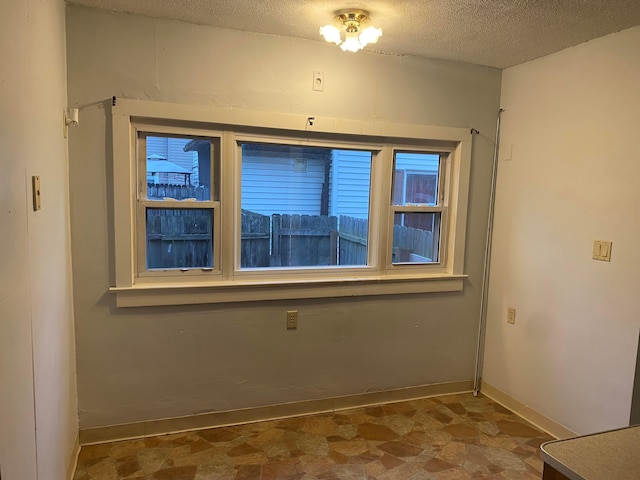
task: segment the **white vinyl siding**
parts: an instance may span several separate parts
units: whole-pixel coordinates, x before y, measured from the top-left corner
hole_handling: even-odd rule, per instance
[[[151,137],[147,137],[147,151],[149,155],[154,154],[159,156],[169,161],[168,144],[168,137],[153,137],[149,136]]]
[[[288,158],[263,157],[244,155],[242,162],[242,209],[265,215],[280,214],[320,215],[322,187],[324,182],[324,162],[320,160],[307,160],[306,171],[302,172],[296,170],[296,159]],[[277,184],[277,192],[273,187]]]
[[[362,218],[368,217],[369,194],[371,163],[371,152],[351,150],[333,150],[333,156],[331,190],[330,215],[336,216],[345,215]]]
[[[440,155],[436,154],[425,154],[420,156],[424,158],[416,158],[416,154],[407,154],[399,151],[396,155],[397,160],[402,160],[403,165],[408,167],[406,170],[410,172],[414,171],[422,173],[437,173],[438,171]]]

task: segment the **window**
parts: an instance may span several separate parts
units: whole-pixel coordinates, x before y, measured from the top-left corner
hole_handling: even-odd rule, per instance
[[[207,138],[170,136],[138,131],[138,153],[137,158],[138,178],[147,180],[138,182],[137,208],[138,264],[138,273],[142,276],[160,272],[209,270],[218,269],[217,250],[219,231],[214,226],[219,215],[220,206],[216,172],[219,164],[217,160],[219,149],[217,142]]]
[[[366,266],[368,262],[367,250],[372,152],[361,150],[344,150],[314,146],[303,147],[283,144],[241,142],[241,245],[241,269],[262,268],[341,266]]]
[[[244,112],[119,99],[112,111],[113,139],[116,285],[110,289],[116,293],[118,306],[158,305],[447,291],[462,290],[467,193],[470,162],[470,133],[465,129],[388,125],[384,136],[365,124],[333,130],[317,118],[312,127],[303,118],[266,113]]]
[[[438,263],[440,258],[440,239],[445,211],[444,202],[444,188],[441,184],[445,178],[446,171],[444,165],[446,156],[442,154],[407,152],[396,151],[394,157],[394,186],[392,208],[394,221],[393,234],[393,263]]]

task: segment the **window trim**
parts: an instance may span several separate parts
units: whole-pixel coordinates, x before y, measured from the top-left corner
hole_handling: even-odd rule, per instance
[[[256,134],[242,134],[234,135],[236,162],[236,176],[228,181],[236,186],[236,197],[233,204],[234,210],[234,228],[235,234],[233,246],[239,245],[241,236],[240,212],[241,204],[241,172],[242,166],[241,152],[243,143],[261,143],[297,146],[307,146],[371,152],[370,191],[379,190],[379,185],[383,183],[382,179],[377,177],[383,173],[374,170],[376,164],[381,162],[384,145],[379,143],[336,140],[332,142],[324,140],[309,142],[283,134],[276,137]],[[306,267],[296,267],[241,269],[240,248],[234,252],[234,269],[233,276],[237,278],[268,277],[284,272],[293,277],[314,276],[312,277],[334,276],[338,271],[342,273],[354,271],[354,275],[370,276],[374,274],[381,264],[376,256],[378,239],[370,234],[373,229],[384,228],[384,214],[378,215],[369,215],[369,242],[367,265],[354,266]],[[370,195],[370,200],[369,210],[372,211],[372,203],[374,195]]]
[[[394,198],[396,192],[392,190],[390,210],[390,242],[393,243],[394,215],[404,213],[440,213],[440,227],[437,233],[438,241],[438,260],[434,262],[393,262],[392,255],[388,260],[388,265],[406,267],[411,265],[422,266],[428,265],[432,270],[437,266],[446,266],[448,252],[442,246],[447,244],[449,225],[448,221],[449,217],[450,178],[452,174],[451,169],[451,156],[455,150],[440,149],[436,152],[430,152],[426,149],[394,148],[392,160],[393,164],[392,171],[393,177],[391,181],[392,188],[395,188],[396,160],[398,153],[431,153],[439,155],[437,177],[438,181],[436,199],[435,205],[407,204],[405,199],[401,205],[396,205]],[[403,182],[405,186],[409,174],[405,169]],[[402,192],[404,197],[407,192]],[[433,235],[437,235],[434,230]]]
[[[193,131],[180,128],[173,129],[169,132],[159,131],[155,127],[134,122],[132,126],[136,131],[137,153],[137,160],[136,205],[136,250],[135,254],[136,258],[137,275],[141,280],[162,283],[168,279],[182,281],[183,278],[196,276],[206,271],[211,279],[221,275],[220,264],[221,255],[220,250],[221,202],[215,199],[216,193],[214,184],[220,180],[215,178],[214,157],[220,154],[214,148],[219,149],[220,141],[220,135],[215,132],[199,132],[204,135],[194,135]],[[207,138],[211,140],[211,162],[209,183],[210,187],[210,199],[205,201],[189,202],[174,200],[152,200],[147,198],[147,182],[141,182],[141,178],[146,178],[146,138],[155,135],[166,136],[170,138],[182,136]],[[213,267],[192,268],[184,269],[151,269],[146,266],[147,260],[146,210],[155,209],[197,209],[208,210],[212,212],[212,255]]]
[[[109,288],[116,296],[116,306],[169,305],[393,294],[460,291],[467,276],[463,273],[472,137],[469,129],[317,117],[310,126],[308,116],[191,105],[184,105],[118,98],[111,110],[111,121],[113,144],[113,174],[115,285]],[[381,212],[370,228],[380,233],[370,236],[376,267],[339,267],[341,274],[337,279],[335,269],[287,269],[286,279],[275,270],[248,273],[237,269],[233,243],[237,235],[237,221],[228,217],[237,213],[240,191],[224,187],[238,178],[239,162],[227,159],[228,152],[236,152],[239,138],[253,137],[254,130],[261,136],[273,134],[279,138],[292,137],[303,143],[308,139],[333,146],[344,143],[358,146],[381,145],[378,161],[373,161],[371,187],[378,192],[370,197],[370,211]],[[221,230],[221,259],[228,260],[221,265],[221,274],[201,277],[141,277],[136,273],[137,135],[135,125],[149,126],[153,132],[175,133],[183,126],[192,135],[212,136],[213,132],[220,132],[221,163],[220,168],[220,211],[222,225],[234,225],[231,229]],[[391,200],[392,184],[384,175],[392,169],[394,149],[398,151],[448,152],[445,188],[446,225],[442,230],[441,265],[425,264],[394,264],[384,250],[390,248],[393,221]]]

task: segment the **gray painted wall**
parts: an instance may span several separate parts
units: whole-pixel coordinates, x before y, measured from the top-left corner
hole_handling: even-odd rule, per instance
[[[67,7],[68,103],[82,107],[80,126],[70,133],[72,235],[80,418],[82,428],[321,398],[444,382],[472,380],[473,374],[495,120],[499,105],[501,74],[498,70],[457,63],[367,53],[347,54],[329,44],[213,28],[73,6]],[[117,309],[108,287],[114,283],[113,266],[110,138],[104,101],[112,96],[342,118],[477,128],[481,133],[476,142],[472,170],[465,269],[470,276],[462,293],[393,296],[364,298],[158,308]],[[285,310],[299,309],[299,329],[285,330]],[[312,71],[325,73],[325,92],[312,92]]]
[[[65,23],[64,2],[33,2],[29,0],[2,1],[0,20],[0,182],[0,456],[2,478],[6,480],[57,480],[68,478],[68,469],[77,442],[78,426],[73,327],[68,188],[67,142],[63,136],[62,112],[66,108]],[[41,177],[42,209],[33,212],[31,178],[35,175]]]

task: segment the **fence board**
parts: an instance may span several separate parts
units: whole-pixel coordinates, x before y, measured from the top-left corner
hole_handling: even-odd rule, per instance
[[[266,267],[270,266],[270,245],[271,241],[270,224],[270,217],[268,216],[246,210],[242,210],[241,215],[241,268],[251,268]]]
[[[339,265],[367,265],[368,228],[368,219],[358,218],[346,216],[340,216],[339,223]]]

